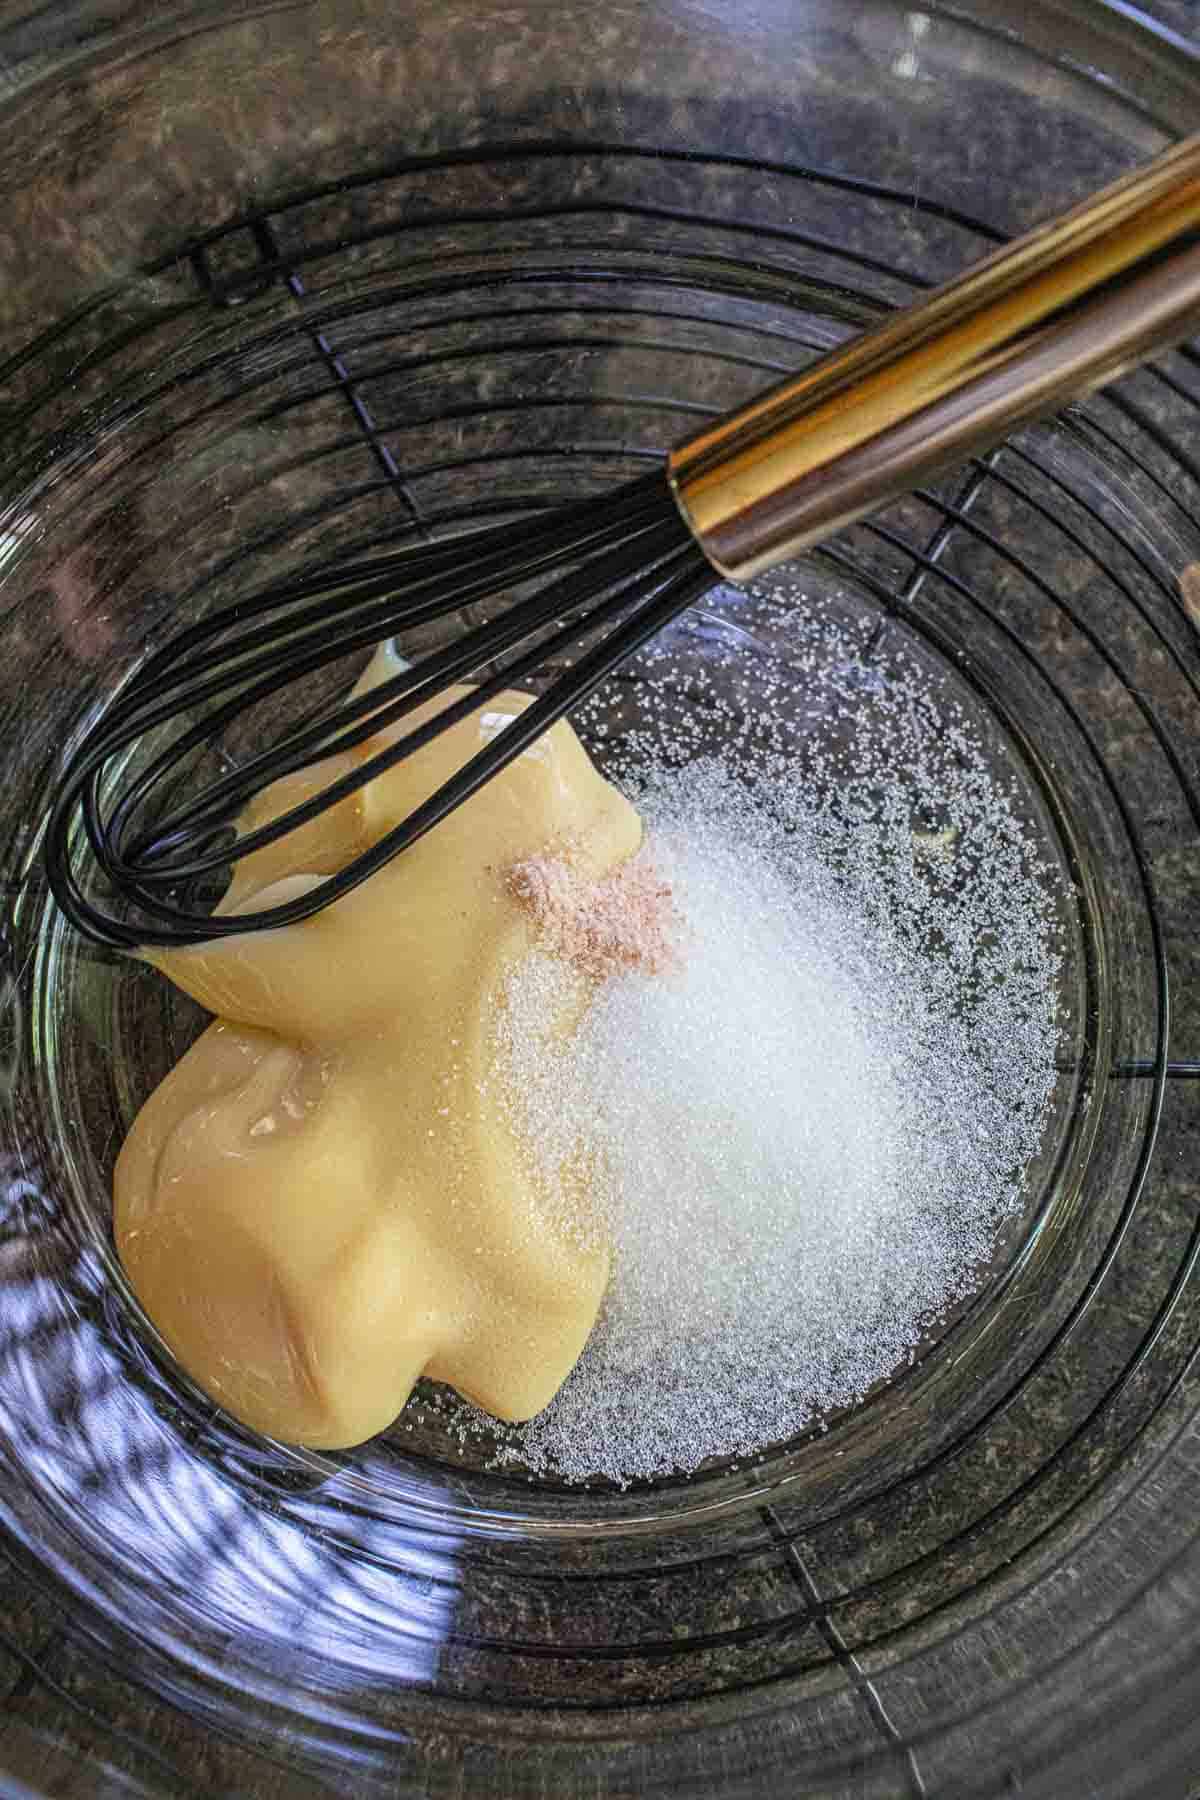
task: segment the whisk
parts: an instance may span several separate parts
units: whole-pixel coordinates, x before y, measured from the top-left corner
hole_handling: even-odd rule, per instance
[[[582,701],[624,661],[721,579],[744,580],[816,542],[1023,424],[1101,385],[1200,326],[1200,137],[1192,138],[679,445],[655,475],[525,520],[306,573],[259,590],[179,632],[141,665],[94,721],[67,760],[48,822],[43,853],[50,886],[61,911],[87,938],[118,949],[180,945],[298,922],[329,906],[430,830]],[[216,916],[195,898],[198,883],[218,881],[235,861],[298,829],[509,688],[527,681],[584,648],[522,713],[374,846],[303,894],[259,910]],[[362,695],[324,707],[182,800],[162,800],[241,714],[344,657],[396,634],[499,600],[496,614]],[[238,833],[234,823],[265,785],[354,748],[445,695],[442,708],[267,824]],[[166,731],[168,741],[137,761],[142,739]]]

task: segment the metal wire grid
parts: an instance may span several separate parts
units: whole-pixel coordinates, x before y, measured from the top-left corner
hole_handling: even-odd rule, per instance
[[[865,1725],[894,1763],[899,1793],[926,1795],[919,1735],[896,1724],[861,1658],[912,1627],[914,1614],[865,1634],[853,1624],[854,1609],[904,1591],[917,1568],[947,1569],[954,1552],[984,1540],[1068,1465],[1073,1451],[1091,1444],[1149,1368],[1154,1384],[1100,1458],[1069,1485],[1019,1548],[1024,1557],[1057,1535],[1111,1475],[1132,1442],[1168,1410],[1193,1359],[1194,1340],[1177,1345],[1163,1369],[1153,1363],[1200,1255],[1199,1222],[1161,1283],[1158,1304],[1123,1363],[1059,1442],[1046,1446],[1044,1459],[982,1513],[875,1578],[848,1585],[834,1573],[839,1559],[823,1550],[854,1524],[855,1505],[797,1525],[777,1506],[761,1508],[759,1538],[736,1551],[580,1570],[512,1564],[513,1581],[561,1593],[583,1584],[605,1587],[654,1585],[692,1570],[711,1580],[727,1580],[733,1564],[782,1566],[793,1593],[793,1608],[752,1624],[694,1637],[642,1636],[589,1645],[455,1632],[452,1642],[477,1655],[615,1666],[734,1651],[713,1685],[690,1683],[663,1693],[661,1704],[676,1705],[681,1690],[692,1698],[790,1681],[831,1659],[842,1668]],[[916,539],[889,517],[858,529],[821,553],[832,566],[872,594],[887,614],[928,633],[932,624],[921,608],[931,588],[951,594],[1019,642],[985,595],[985,582],[962,572],[964,552],[995,561],[1054,606],[1131,698],[1191,819],[1200,827],[1200,790],[1178,730],[1126,671],[1121,645],[1112,645],[1068,595],[1050,590],[1036,565],[1014,546],[1023,541],[1019,522],[1004,535],[987,508],[997,497],[1061,539],[1117,590],[1192,699],[1200,698],[1194,659],[1187,654],[1191,628],[1170,573],[1086,494],[1070,490],[1034,441],[1025,440],[971,466],[951,490],[917,497],[935,522]],[[310,402],[337,395],[351,417],[353,434],[312,451],[313,460],[359,445],[376,470],[246,545],[239,545],[202,577],[201,586],[236,574],[246,559],[273,549],[356,501],[385,491],[398,499],[397,522],[352,538],[342,549],[364,550],[440,520],[425,515],[419,493],[421,478],[440,471],[398,461],[369,390],[404,365],[385,353],[358,370],[339,344],[339,326],[348,331],[353,309],[319,300],[292,321],[267,325],[268,338],[304,337],[318,366],[316,379],[258,410],[257,418],[277,423]],[[1127,800],[1098,743],[1090,746],[1124,824],[1140,876],[1159,980],[1157,1040],[1143,1058],[1127,1059],[1110,1070],[1111,1077],[1149,1082],[1153,1093],[1134,1179],[1086,1288],[1023,1377],[1024,1388],[1066,1348],[1132,1239],[1167,1085],[1196,1076],[1200,1060],[1176,1055],[1167,1035],[1168,943],[1140,817]],[[281,246],[290,214],[310,210],[326,199],[345,198],[341,189],[309,192],[272,215],[247,214],[184,249],[205,306],[223,309],[262,295],[279,283],[298,301],[306,300],[305,271],[371,243],[396,244],[409,225],[391,218],[362,231],[350,242],[337,236]],[[1063,427],[1086,441],[1098,441],[1171,509],[1184,489],[1200,496],[1200,467],[1180,436],[1200,394],[1200,356],[1188,348],[1170,363],[1147,373],[1139,389],[1116,390]],[[519,215],[527,225],[557,217],[574,225],[598,208],[700,234],[732,228],[760,242],[761,263],[770,273],[769,244],[834,260],[867,283],[866,310],[879,300],[879,285],[924,286],[924,278],[843,244],[779,226],[763,229],[748,217],[720,218],[681,207],[651,209],[615,199],[590,206],[573,199],[560,209],[533,208]],[[64,1649],[58,1622],[33,1646],[0,1638],[21,1666],[8,1692],[9,1703],[22,1702],[39,1682],[69,1706],[76,1704],[53,1672]],[[825,344],[800,331],[747,326],[745,336],[759,340],[758,351],[737,353],[758,383]],[[900,209],[914,206],[912,195],[818,171],[772,165],[774,179],[826,185],[846,198]],[[963,1459],[1020,1396],[1005,1391],[975,1422],[970,1433],[907,1478],[914,1488]],[[763,168],[746,160],[587,144],[577,154],[635,165],[637,157],[667,157],[695,169],[718,165],[763,175]],[[491,145],[448,162],[497,166],[564,157],[562,145]],[[515,345],[528,320],[539,319],[537,346],[550,351],[577,351],[582,340],[542,334],[566,308],[555,303],[522,310]],[[916,204],[923,216],[983,242],[997,239],[985,225],[922,198]],[[638,307],[601,299],[593,308],[604,329],[594,341],[608,349],[623,342],[611,321],[633,319]],[[73,359],[73,377],[99,370],[128,344],[101,334],[94,348]],[[481,498],[467,509],[474,516],[514,512],[543,498],[507,488],[493,501]],[[473,304],[457,321],[480,327],[513,320],[503,285],[492,305]],[[198,1580],[237,1551],[238,1533],[222,1525],[204,1541],[212,1565],[197,1564]],[[810,311],[821,290],[845,317],[847,288],[824,274],[806,279],[805,304]],[[654,446],[623,443],[618,447],[588,444],[588,455],[628,464],[655,456]],[[415,170],[424,176],[440,165],[415,161],[363,176],[363,188],[396,182]],[[422,212],[410,228],[422,230],[477,224],[479,214]],[[1087,731],[1057,675],[1030,652],[1038,676]],[[206,370],[198,363],[171,371],[161,390],[175,398]],[[774,1652],[753,1676],[739,1670],[738,1658],[764,1643]],[[519,452],[477,451],[472,459],[484,468],[511,464]],[[245,360],[237,385],[240,400],[273,373],[255,375]],[[477,1565],[494,1579],[505,1572],[505,1558],[480,1554]],[[648,396],[647,410],[680,413],[672,396]],[[593,1694],[576,1703],[586,1711],[625,1704]],[[45,389],[30,396],[26,416],[35,419],[50,397]],[[173,1792],[193,1791],[191,1777],[172,1765]],[[641,313],[653,321],[664,318],[661,289]],[[949,1584],[937,1605],[950,1607],[968,1590]],[[424,289],[452,291],[454,276],[434,276]],[[157,1778],[163,1761],[151,1743],[141,1745]],[[65,322],[60,337],[88,330],[88,319]],[[373,347],[369,333],[355,336],[355,358]],[[157,451],[180,426],[176,421],[145,452]],[[667,307],[666,316],[687,321],[687,303]],[[483,402],[458,408],[460,418],[488,408]],[[502,1709],[506,1699],[491,1687],[487,1704]],[[1005,1537],[1003,1563],[1012,1562],[1012,1542]],[[642,1708],[659,1703],[650,1694],[637,1696]],[[726,294],[731,276],[723,266],[719,279]],[[378,336],[385,347],[394,333],[389,325]],[[510,1704],[527,1707],[531,1696],[522,1693]],[[152,405],[155,395],[141,392],[138,405]],[[653,257],[646,258],[645,279],[653,280]],[[559,1708],[573,1704],[560,1693],[553,1702]],[[194,312],[195,302],[180,302],[180,312]],[[132,1471],[113,1467],[114,1481]],[[254,260],[239,258],[248,242]],[[432,421],[405,421],[410,430]],[[705,261],[692,250],[689,266]],[[759,286],[777,292],[770,277]]]

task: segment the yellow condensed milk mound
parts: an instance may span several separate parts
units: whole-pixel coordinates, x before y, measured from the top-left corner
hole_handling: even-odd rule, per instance
[[[300,924],[150,955],[157,967],[218,1017],[144,1105],[119,1156],[114,1180],[118,1251],[141,1303],[178,1359],[202,1388],[246,1425],[284,1440],[325,1447],[351,1446],[389,1425],[421,1374],[446,1381],[501,1419],[527,1419],[548,1404],[576,1361],[597,1315],[610,1263],[602,1226],[589,1216],[586,1169],[566,1169],[549,1185],[514,1132],[502,1076],[491,1065],[494,1020],[512,970],[533,945],[537,924],[509,876],[513,866],[565,844],[579,877],[601,881],[636,852],[642,836],[637,812],[594,768],[570,726],[560,723],[426,837],[333,907]],[[243,860],[219,911],[233,915],[296,895],[377,841],[530,701],[508,692],[310,824]],[[394,726],[360,749],[270,787],[240,821],[243,832],[274,817],[395,737]],[[593,982],[581,969],[561,1030],[569,1033],[586,1006]],[[391,670],[378,658],[360,688]]]

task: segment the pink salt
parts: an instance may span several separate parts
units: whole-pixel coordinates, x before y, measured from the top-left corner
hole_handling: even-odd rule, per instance
[[[673,967],[678,959],[679,918],[670,886],[641,855],[598,881],[581,874],[565,856],[539,855],[512,866],[506,879],[510,893],[530,911],[545,947],[597,980],[627,969],[655,976]]]

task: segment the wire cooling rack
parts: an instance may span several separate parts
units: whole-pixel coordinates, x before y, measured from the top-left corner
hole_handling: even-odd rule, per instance
[[[1120,1179],[1088,1245],[1088,1267],[954,1434],[900,1463],[884,1490],[827,1477],[819,1505],[783,1490],[707,1530],[586,1553],[469,1542],[422,1579],[454,1595],[435,1663],[406,1689],[417,1722],[379,1710],[401,1772],[439,1754],[462,1770],[420,1705],[473,1706],[505,1724],[571,1714],[609,1748],[606,1779],[636,1781],[641,1734],[705,1727],[725,1760],[753,1756],[728,1715],[818,1694],[826,1735],[798,1738],[824,1794],[868,1769],[878,1795],[1067,1791],[1034,1785],[1058,1754],[1057,1700],[1130,1712],[1129,1754],[1154,1754],[1136,1735],[1197,1733],[1176,1681],[1195,1633],[1196,1551],[1181,1511],[1192,1363],[1200,1341],[1192,1083],[1200,1073],[1193,887],[1200,804],[1197,750],[1200,470],[1200,354],[1190,347],[825,546],[813,563],[877,605],[879,649],[900,628],[955,656],[965,637],[1002,659],[1062,726],[1119,851],[1139,975],[1105,1065],[1072,1064],[1081,1102],[1102,1082],[1138,1092],[1121,1116]],[[924,196],[818,169],[647,146],[515,142],[402,161],[231,219],[139,274],[156,304],[131,320],[123,293],[101,297],[5,368],[24,398],[11,425],[21,455],[50,416],[65,443],[98,411],[129,432],[119,507],[101,496],[77,527],[79,557],[102,557],[105,592],[141,580],[179,608],[311,555],[357,554],[454,520],[517,517],[572,482],[612,481],[646,466],[673,437],[999,241],[990,225]],[[84,1602],[17,1532],[0,1588],[0,1758],[26,1779],[74,1781],[73,1766],[104,1767],[112,1793],[306,1793],[343,1778],[276,1719],[239,1744],[234,1717],[132,1650],[101,1593]],[[0,1266],[13,1287],[59,1282],[72,1301],[0,1316],[0,1360],[36,1356],[55,1382],[54,1410],[95,1443],[93,1499],[144,1473],[150,1445],[112,1446],[102,1419],[114,1387],[158,1378],[100,1347],[112,1322],[103,1282],[54,1204],[49,1171],[25,1160],[3,1172]],[[251,1506],[204,1531],[189,1570],[198,1590],[236,1569],[262,1519]],[[8,870],[10,1026],[27,976],[19,907],[38,901],[19,845]],[[205,497],[214,444],[223,445],[220,528]],[[94,1333],[93,1360],[55,1356],[82,1322]],[[182,481],[173,516],[153,512],[164,467]],[[1096,1572],[1135,1560],[1119,1589]]]

